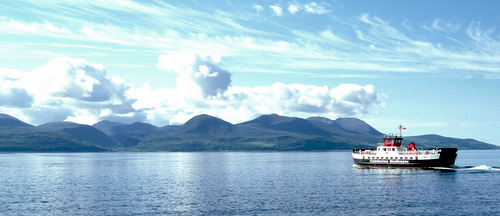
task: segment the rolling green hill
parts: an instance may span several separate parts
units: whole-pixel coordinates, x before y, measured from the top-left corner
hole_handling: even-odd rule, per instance
[[[6,114],[0,114],[0,151],[49,152],[82,152],[105,151],[313,151],[336,150],[349,150],[355,147],[360,148],[375,147],[377,143],[382,141],[383,134],[361,120],[354,118],[341,118],[334,120],[318,117],[314,117],[306,119],[282,116],[274,114],[261,116],[253,120],[237,124],[232,124],[221,119],[207,115],[195,116],[183,125],[158,127],[145,123],[136,122],[132,124],[104,121],[91,126],[67,122],[53,122],[37,126],[30,125]],[[435,135],[405,137],[404,145],[414,141],[419,148],[448,147],[455,147],[459,149],[500,149],[498,146],[471,139],[458,139]]]
[[[7,152],[92,152],[109,151],[109,146],[117,143],[100,131],[90,126],[67,122],[55,123],[50,123],[35,127],[10,116],[5,114],[0,114],[0,151]]]

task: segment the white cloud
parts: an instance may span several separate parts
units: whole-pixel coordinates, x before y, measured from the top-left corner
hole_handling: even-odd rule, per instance
[[[272,9],[276,16],[282,17],[281,16],[283,15],[283,11],[282,7],[281,7],[278,5],[270,5],[272,6],[268,6]]]
[[[384,93],[380,95],[376,93],[374,86],[370,85],[362,86],[354,84],[342,84],[337,87],[331,90],[331,97],[335,99],[335,104],[333,107],[336,112],[341,113],[345,115],[359,115],[368,114],[370,106],[374,105],[381,106],[385,105],[384,101],[385,101],[387,97]]]
[[[324,14],[330,12],[326,7],[330,6],[329,5],[325,3],[323,3],[320,5],[315,2],[312,2],[304,5],[305,11],[310,13],[317,14]]]
[[[40,22],[30,22],[32,23],[14,20],[0,20],[0,33],[8,35],[13,35],[17,34],[24,35],[34,35],[46,37],[61,38],[73,40],[80,40],[102,42],[113,43],[125,45],[131,45],[131,43],[124,40],[116,39],[119,38],[123,38],[123,34],[115,34],[120,30],[112,26],[106,25],[94,25],[94,27],[84,26],[80,29],[77,30],[64,28],[56,25],[48,21]]]
[[[69,106],[62,103],[58,104],[46,104],[48,105],[41,104],[35,105],[31,108],[22,110],[22,114],[29,123],[37,125],[46,123],[51,122],[68,120],[69,116],[74,115],[74,112],[78,112],[79,109],[73,106]],[[77,122],[80,123],[87,124],[91,124],[96,121],[93,117],[92,119],[86,119],[83,121]]]
[[[206,79],[206,83],[197,83],[196,78],[201,77],[220,76],[214,71],[225,71],[229,77],[230,73],[220,68],[220,60],[213,61],[219,57],[203,56],[190,52],[178,52],[160,56],[158,66],[165,71],[177,73],[177,88],[163,88],[151,89],[149,85],[145,85],[139,88],[130,89],[128,96],[138,99],[133,106],[137,109],[147,110],[148,119],[154,122],[183,123],[195,115],[205,113],[213,115],[234,123],[249,120],[261,114],[274,113],[306,117],[313,115],[319,115],[336,117],[341,116],[352,116],[368,114],[370,107],[383,106],[386,96],[376,92],[372,85],[362,86],[353,84],[343,85],[330,89],[326,86],[320,86],[276,83],[270,86],[247,87],[222,85],[226,90],[208,95],[204,86],[218,86],[219,82],[215,79]],[[206,64],[215,69],[204,72]],[[149,95],[149,97],[140,97],[143,95]]]
[[[0,106],[3,106],[17,108],[23,108],[30,107],[33,100],[33,98],[25,89],[17,88],[13,88],[7,89],[3,88],[1,89],[0,90]]]
[[[485,60],[491,60],[495,59],[500,61],[500,57],[498,55],[498,51],[500,48],[500,40],[498,36],[499,35],[495,35],[495,29],[493,28],[487,29],[485,30],[481,28],[481,22],[472,22],[466,30],[467,36],[473,40],[476,46],[473,48],[477,51],[481,53],[488,52],[486,53],[491,53],[490,57],[485,57]]]
[[[82,34],[86,40],[90,40],[103,42],[114,43],[124,45],[131,45],[131,43],[124,40],[119,40],[112,36],[109,36],[115,34],[112,32],[117,32],[113,28],[109,26],[105,26],[105,29],[101,28],[97,30],[92,29],[94,28],[88,27],[84,27],[80,30]]]
[[[328,41],[337,42],[342,44],[346,44],[349,43],[345,40],[334,34],[331,30],[332,29],[328,29],[326,30],[321,32],[320,34],[321,38],[327,39]]]
[[[90,63],[83,59],[61,57],[53,59],[46,64],[39,68],[29,72],[14,72],[14,78],[5,78],[5,76],[0,80],[1,88],[0,96],[2,103],[0,103],[0,110],[8,110],[14,107],[22,108],[23,116],[31,123],[38,124],[53,121],[74,120],[83,123],[87,123],[91,124],[97,120],[102,110],[109,110],[109,117],[127,115],[131,116],[130,119],[141,120],[141,110],[136,110],[132,108],[132,104],[136,100],[127,98],[126,92],[130,87],[123,82],[120,78],[108,78],[104,66]]]
[[[301,6],[300,4],[296,3],[290,3],[288,9],[288,10],[291,14],[295,14],[296,13],[300,10]]]
[[[356,28],[356,32],[361,43],[368,47],[371,52],[376,52],[378,57],[371,57],[365,58],[380,65],[379,69],[385,68],[386,71],[424,73],[434,73],[442,76],[467,77],[470,73],[479,74],[486,78],[496,78],[496,74],[500,73],[500,68],[493,66],[498,64],[500,61],[497,50],[500,48],[500,41],[493,36],[494,30],[490,29],[485,30],[479,27],[479,23],[471,23],[469,27],[465,31],[470,40],[458,40],[446,35],[444,38],[450,40],[460,46],[454,46],[437,41],[421,40],[416,39],[406,32],[391,25],[387,22],[377,17],[372,17],[367,14],[363,14],[358,18],[362,23],[366,24],[368,28]],[[432,28],[422,27],[432,33],[437,33],[437,37],[442,37],[443,32],[458,32],[459,25],[444,24],[444,22],[437,20]]]
[[[83,59],[78,59],[62,57],[53,59],[43,66],[26,74],[20,81],[22,85],[26,87],[28,91],[33,93],[40,92],[44,94],[48,97],[71,98],[76,100],[97,102],[106,101],[113,99],[124,99],[124,93],[128,87],[124,86],[123,83],[114,83],[110,78],[106,76],[106,72],[104,66],[90,63]]]
[[[289,13],[294,14],[298,13],[300,11],[304,11],[308,13],[321,15],[319,14],[323,14],[328,13],[331,11],[327,8],[331,6],[330,5],[326,3],[322,2],[324,3],[319,4],[315,2],[311,2],[306,4],[303,4],[295,2],[290,2],[288,8]]]
[[[0,58],[9,57],[11,52],[20,57],[35,53],[37,57],[49,55],[57,56],[72,55],[74,50],[81,56],[102,54],[104,59],[110,53],[122,55],[136,55],[138,50],[145,53],[159,53],[165,50],[180,50],[189,49],[207,53],[214,53],[236,59],[245,59],[231,62],[228,68],[239,66],[239,71],[247,71],[302,73],[311,68],[352,74],[369,71],[381,72],[418,73],[431,73],[464,77],[470,73],[479,74],[486,78],[498,78],[500,73],[498,63],[500,58],[497,51],[500,45],[494,28],[485,29],[477,22],[471,23],[468,28],[465,24],[455,24],[436,19],[423,29],[433,34],[428,37],[407,32],[411,23],[407,22],[403,28],[399,28],[380,18],[364,14],[353,20],[334,20],[319,32],[315,32],[297,29],[292,26],[278,24],[275,30],[265,31],[261,28],[243,24],[256,19],[256,14],[238,11],[231,13],[224,11],[217,11],[217,15],[184,7],[176,7],[168,3],[141,4],[125,1],[127,3],[117,5],[115,10],[123,11],[126,15],[151,18],[151,26],[134,23],[130,26],[122,26],[114,22],[116,18],[110,18],[109,6],[102,2],[72,3],[82,7],[81,15],[88,15],[95,12],[98,16],[112,19],[109,25],[82,19],[76,16],[61,15],[57,14],[48,21],[15,21],[8,18],[0,19],[0,32],[8,36],[8,43],[0,48]],[[323,2],[297,3],[292,1],[285,6],[274,5],[283,17],[285,11],[296,13],[321,13],[331,10],[331,6]],[[42,37],[50,43],[18,41],[14,39],[17,35],[38,37]],[[55,1],[51,6],[43,5],[39,7],[53,10],[66,8]],[[288,59],[288,64],[271,64]],[[70,18],[71,26],[60,20]],[[161,22],[161,29],[151,27]],[[465,38],[458,34],[465,31]],[[261,5],[254,5],[259,11]],[[434,40],[443,37],[445,41]],[[333,76],[323,72],[323,76]]]
[[[62,27],[57,27],[50,22],[46,21],[42,23],[34,22],[29,23],[20,21],[12,20],[8,21],[2,19],[0,23],[0,28],[2,33],[9,34],[32,34],[44,36],[65,37],[72,34],[68,29],[60,28]]]
[[[178,75],[177,79],[176,79],[178,87],[187,91],[192,91],[196,89],[200,90],[202,95],[206,97],[209,96],[216,96],[225,92],[231,83],[231,76],[229,72],[221,68],[220,63],[220,57],[204,56],[200,56],[199,54],[190,52],[175,52],[170,54],[160,56],[159,59],[158,67],[164,70],[177,73]]]
[[[10,107],[15,108],[23,108],[30,107],[33,100],[33,96],[29,94],[26,90],[19,86],[19,81],[21,72],[13,70],[0,70],[0,106]]]
[[[446,22],[440,19],[437,19],[433,21],[432,26],[433,29],[448,32],[452,32],[457,31],[461,28],[461,24],[455,24],[448,22]]]
[[[351,84],[344,84],[331,89],[326,86],[276,83],[270,86],[250,87],[231,86],[231,74],[221,67],[221,58],[217,56],[203,55],[191,52],[176,52],[160,56],[158,60],[158,67],[166,71],[176,74],[177,87],[161,87],[154,89],[146,84],[139,87],[131,87],[118,77],[108,78],[104,66],[90,63],[83,59],[66,58],[55,58],[40,68],[26,73],[16,71],[12,76],[2,72],[0,99],[4,99],[0,105],[0,112],[8,112],[15,108],[21,108],[21,112],[11,113],[33,124],[65,120],[91,124],[104,119],[125,122],[146,121],[159,125],[183,123],[195,115],[206,113],[236,123],[246,121],[261,114],[274,113],[304,117],[319,115],[335,117],[367,114],[371,107],[382,106],[385,99],[385,94],[378,94],[372,85],[362,86]],[[17,89],[12,86],[22,86]]]
[[[369,113],[371,107],[383,106],[386,95],[378,94],[372,86],[347,85],[343,85],[330,89],[326,86],[315,86],[309,85],[276,83],[270,86],[246,87],[231,86],[222,96],[200,99],[192,99],[184,92],[173,89],[135,89],[131,91],[142,91],[155,98],[156,102],[148,104],[143,103],[141,108],[147,108],[148,119],[157,124],[179,124],[183,123],[193,116],[203,113],[210,114],[231,122],[237,123],[249,120],[262,114],[277,113],[283,115],[306,117],[314,115],[319,115],[332,117],[347,116],[361,116]],[[139,98],[136,103],[142,103],[145,98]],[[168,92],[177,94],[168,94]]]
[[[260,5],[254,4],[253,7],[257,12],[260,12],[264,10],[264,7]]]

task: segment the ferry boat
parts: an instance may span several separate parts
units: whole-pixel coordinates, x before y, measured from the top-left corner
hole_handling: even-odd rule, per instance
[[[407,148],[401,145],[403,140],[401,130],[406,128],[400,127],[400,136],[395,135],[393,134],[385,135],[383,139],[383,143],[378,143],[376,149],[353,149],[352,155],[355,164],[361,168],[424,168],[422,169],[437,167],[449,167],[454,165],[458,149],[456,148],[439,148],[437,147],[432,149],[420,150],[417,149],[415,143],[410,143]]]

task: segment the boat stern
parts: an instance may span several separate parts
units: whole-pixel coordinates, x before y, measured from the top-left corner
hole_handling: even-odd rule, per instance
[[[457,153],[458,149],[456,148],[440,148],[441,152],[439,160],[442,167],[448,167],[455,164],[456,156],[457,158]]]

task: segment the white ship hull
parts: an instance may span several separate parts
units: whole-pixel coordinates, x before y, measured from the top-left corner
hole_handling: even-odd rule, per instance
[[[391,168],[420,168],[443,167],[449,167],[455,163],[458,149],[456,148],[436,148],[428,150],[417,150],[414,143],[409,143],[408,148],[402,147],[402,136],[395,136],[391,134],[384,136],[384,142],[377,144],[377,149],[353,149],[352,156],[355,164],[362,168],[376,167]],[[399,129],[405,129],[401,125]]]
[[[442,167],[447,167],[454,165],[458,149],[456,148],[438,148],[430,150],[410,151],[379,151],[367,149],[354,149],[352,155],[355,164],[362,168],[376,167],[383,168],[419,168]]]

